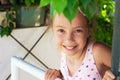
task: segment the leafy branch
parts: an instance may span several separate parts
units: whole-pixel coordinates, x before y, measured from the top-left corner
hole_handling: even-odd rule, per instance
[[[2,38],[5,34],[6,35],[8,36],[14,28],[15,23],[16,19],[15,20],[15,15],[14,11],[6,11],[6,16],[2,21],[0,27],[0,34]]]
[[[56,0],[41,0],[40,5],[38,6],[42,7],[45,6],[50,5],[50,14],[52,17],[53,18],[54,17],[54,13],[57,12],[58,14],[63,13],[67,18],[71,23],[71,20],[76,16],[78,9],[79,6],[81,9],[85,14],[89,20],[93,18],[93,17],[96,13],[97,9],[98,5],[97,7],[98,1],[99,0],[58,0],[60,1]]]
[[[40,2],[40,0],[23,0],[25,1],[21,0],[10,0],[11,4],[11,8],[10,6],[9,9],[6,10],[6,15],[4,19],[2,21],[0,27],[0,36],[2,37],[6,35],[6,36],[10,35],[10,34],[15,27],[16,21],[16,13],[15,15],[16,10],[17,10],[22,6],[27,6],[28,7],[32,5],[37,5],[38,6]]]

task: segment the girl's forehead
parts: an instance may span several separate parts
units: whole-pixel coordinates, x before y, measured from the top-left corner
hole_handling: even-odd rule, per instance
[[[86,17],[85,19],[84,15],[79,12],[75,18],[73,19],[71,23],[68,21],[68,19],[63,15],[65,14],[59,14],[61,15],[55,14],[55,16],[53,22],[53,26],[59,26],[57,25],[62,26],[66,26],[70,25],[77,26],[75,25],[82,26],[86,26],[87,22]]]

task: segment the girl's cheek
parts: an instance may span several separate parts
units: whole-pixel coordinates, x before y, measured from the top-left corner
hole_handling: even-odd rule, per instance
[[[62,44],[63,40],[64,42],[64,37],[61,35],[55,35],[55,39],[58,44]]]
[[[59,35],[56,36],[57,41],[61,42],[62,40],[63,42],[64,37]]]

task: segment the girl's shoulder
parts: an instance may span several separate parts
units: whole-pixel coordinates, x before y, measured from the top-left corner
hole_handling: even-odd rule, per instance
[[[93,46],[92,52],[93,50],[94,57],[98,62],[107,66],[110,66],[111,54],[111,47],[103,43],[99,42],[95,42]]]
[[[93,48],[93,52],[99,53],[103,54],[101,53],[107,53],[111,52],[111,47],[105,44],[106,43],[98,42],[94,42]]]

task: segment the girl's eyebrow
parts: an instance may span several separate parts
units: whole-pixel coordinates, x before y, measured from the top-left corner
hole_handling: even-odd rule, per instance
[[[55,26],[58,27],[65,28],[63,26],[59,25]]]
[[[73,28],[75,29],[78,28],[83,29],[83,27],[79,25],[77,25]],[[54,27],[63,28],[67,28],[61,25],[57,25],[57,26]]]
[[[83,28],[83,27],[79,25],[80,26],[75,26],[75,28]]]

